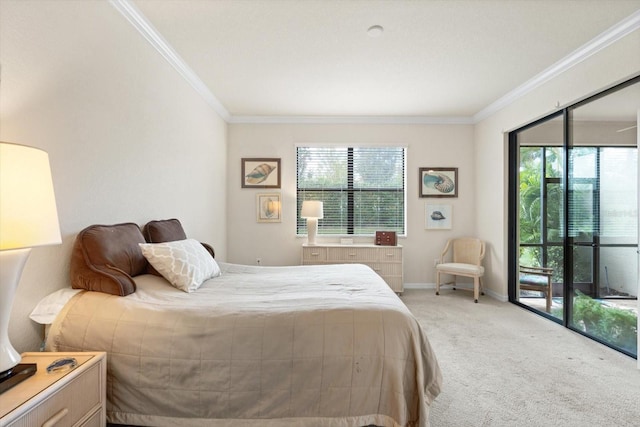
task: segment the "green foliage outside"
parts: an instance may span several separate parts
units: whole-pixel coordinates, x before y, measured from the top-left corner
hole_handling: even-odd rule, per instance
[[[637,355],[637,316],[633,311],[609,306],[582,293],[577,290],[577,296],[574,301],[573,310],[573,325],[587,333],[628,351]]]
[[[562,246],[565,235],[564,224],[564,216],[563,185],[561,181],[563,166],[560,147],[521,147],[520,154],[519,192],[519,214],[520,244],[532,244],[541,246],[520,246],[519,262],[523,265],[534,266],[542,266],[543,255],[542,251],[546,249],[546,266],[554,269],[553,282],[562,284],[564,272],[564,257]],[[584,248],[576,248],[573,253],[574,269],[573,283],[592,283],[590,254]],[[594,231],[591,217],[584,220],[571,222],[572,234],[583,240],[589,240]],[[586,198],[591,197],[590,190],[577,187],[570,193],[576,205],[588,205]],[[544,191],[546,190],[546,240],[546,245],[543,246],[543,216]],[[590,155],[592,149],[574,151],[573,156]]]
[[[556,180],[562,176],[562,164],[559,152],[559,147],[523,147],[520,152],[521,162],[520,161],[519,191],[520,195],[519,208],[520,243],[525,244],[543,245],[543,212],[544,192],[546,186],[546,215],[547,247],[520,247],[520,264],[531,266],[542,266],[543,255],[541,251],[547,249],[547,261],[546,266],[554,269],[553,281],[560,284],[563,279],[563,261],[562,248],[564,233],[563,227],[564,223],[562,185]],[[547,179],[542,180],[545,174]]]
[[[520,152],[519,195],[519,221],[520,243],[519,260],[520,264],[541,267],[546,254],[546,266],[554,269],[553,282],[562,284],[564,273],[563,240],[565,236],[563,202],[562,165],[558,147],[522,147]],[[573,325],[586,333],[632,353],[637,355],[637,314],[630,310],[610,306],[577,290],[573,305]],[[575,182],[568,191],[570,206],[584,207],[584,212],[572,219],[569,225],[570,235],[577,241],[590,242],[598,224],[589,214],[593,202],[592,185],[587,177]],[[593,283],[591,251],[591,247],[575,247],[573,250],[574,276],[571,281],[576,285]],[[594,148],[581,148],[572,152],[573,162],[577,157],[592,155]],[[546,243],[543,235],[544,195],[546,189]],[[559,319],[563,318],[563,308],[554,307],[551,314]]]

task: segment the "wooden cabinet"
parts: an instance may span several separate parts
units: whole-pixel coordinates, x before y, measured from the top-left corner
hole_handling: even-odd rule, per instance
[[[37,373],[0,395],[0,427],[104,427],[106,423],[106,352],[57,353],[47,352],[23,353],[21,363],[37,363]],[[51,362],[64,357],[74,357],[78,363],[74,369],[48,373],[46,369]]]
[[[321,245],[303,245],[302,252],[302,265],[309,265],[333,264],[348,263],[361,263],[369,266],[381,276],[395,293],[403,293],[403,261],[402,246],[354,245],[331,245],[323,244]]]

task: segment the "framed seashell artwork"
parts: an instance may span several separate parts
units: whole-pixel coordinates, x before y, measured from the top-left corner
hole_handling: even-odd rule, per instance
[[[281,188],[280,158],[241,158],[242,188]]]
[[[419,197],[425,198],[426,197],[458,197],[458,168],[448,168],[424,167],[419,169]]]
[[[257,222],[261,223],[276,222],[281,222],[281,193],[259,193],[256,197],[257,218]]]
[[[427,202],[425,205],[425,229],[443,229],[447,230],[452,228],[452,206],[449,204],[433,204]]]

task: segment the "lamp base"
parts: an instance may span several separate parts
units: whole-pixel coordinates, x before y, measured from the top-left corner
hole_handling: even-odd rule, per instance
[[[20,355],[13,347],[9,339],[8,329],[13,300],[25,264],[31,251],[30,247],[25,249],[5,250],[0,251],[0,379],[22,361]]]
[[[23,381],[33,375],[37,372],[37,364],[28,363],[30,364],[19,364],[12,368],[4,372],[0,373],[0,393],[2,393]]]
[[[317,218],[313,218],[309,217],[311,218],[307,218],[307,226],[308,240],[307,244],[310,245],[316,245],[316,238],[318,227],[318,220]]]

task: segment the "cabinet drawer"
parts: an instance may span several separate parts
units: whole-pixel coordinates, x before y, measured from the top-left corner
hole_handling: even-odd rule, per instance
[[[326,248],[320,247],[303,247],[303,264],[311,264],[316,263],[323,262],[327,260],[327,252]]]
[[[334,247],[328,248],[327,260],[331,262],[358,263],[364,263],[375,262],[378,258],[377,248],[355,247]]]
[[[403,267],[401,263],[372,263],[368,264],[373,270],[381,276],[402,276],[403,272]]]
[[[378,256],[377,261],[386,262],[402,262],[402,249],[399,247],[381,247],[378,251]]]
[[[93,413],[85,422],[80,425],[80,427],[103,427],[102,421],[103,417],[103,412],[101,407],[100,409]]]
[[[72,426],[95,407],[101,405],[101,365],[97,364],[79,375],[53,395],[43,401],[30,411],[7,426],[14,427],[27,427],[42,426],[49,421],[48,427],[61,427]]]

